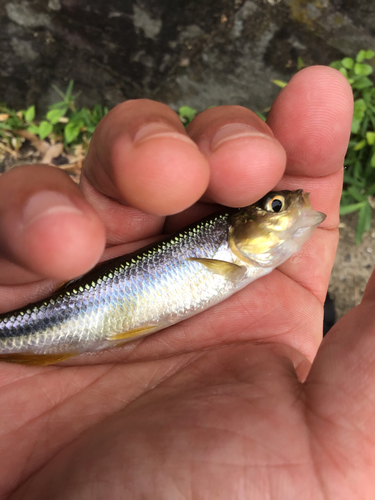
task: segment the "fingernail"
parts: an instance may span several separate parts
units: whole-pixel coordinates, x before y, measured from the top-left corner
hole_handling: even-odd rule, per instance
[[[261,133],[261,132],[252,126],[240,123],[233,123],[224,126],[218,130],[214,136],[211,142],[211,150],[215,150],[219,147],[224,143],[231,140],[241,138],[262,137],[270,139],[272,138],[266,134]]]
[[[174,128],[169,125],[165,123],[159,122],[161,123],[155,122],[157,123],[149,123],[141,127],[136,134],[134,138],[134,143],[139,144],[151,139],[162,137],[178,139],[193,145],[197,147],[196,145],[188,136],[178,132]]]
[[[52,191],[41,191],[30,197],[23,210],[23,222],[26,227],[45,217],[54,214],[62,214],[73,213],[82,215],[82,213],[73,203],[68,197],[60,193]]]

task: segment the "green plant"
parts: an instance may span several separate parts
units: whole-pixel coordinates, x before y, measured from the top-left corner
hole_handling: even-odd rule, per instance
[[[14,141],[11,140],[15,138],[11,133],[11,131],[16,129],[22,127],[24,122],[23,119],[23,115],[22,111],[18,112],[9,108],[4,104],[0,104],[0,136],[3,140],[5,142],[14,147],[15,145]],[[17,149],[17,147],[14,148]]]
[[[197,114],[197,110],[188,106],[183,106],[179,108],[178,114],[181,121],[185,127],[192,121]]]
[[[331,66],[340,71],[347,79],[353,89],[354,101],[354,109],[350,141],[345,159],[344,186],[340,209],[340,214],[344,215],[355,211],[359,212],[356,236],[356,244],[360,242],[364,232],[370,230],[371,225],[373,198],[375,194],[375,90],[374,83],[367,77],[373,73],[373,67],[364,61],[374,59],[375,53],[371,50],[361,50],[354,60],[349,57],[333,62]]]
[[[375,53],[371,50],[361,50],[354,59],[346,57],[339,61],[332,62],[330,66],[338,70],[346,77],[352,88],[354,99],[354,108],[350,139],[344,165],[345,166],[343,191],[340,206],[340,214],[344,215],[358,211],[359,213],[356,235],[356,244],[360,243],[363,233],[371,229],[372,208],[375,204],[375,87],[373,81],[367,77],[373,73],[373,67],[364,61],[374,59]],[[288,83],[280,80],[271,80],[274,84],[283,89]]]
[[[17,135],[18,131],[25,130],[31,134],[38,137],[42,140],[48,138],[56,142],[63,142],[65,147],[75,144],[83,144],[87,146],[96,126],[108,111],[108,108],[97,105],[91,110],[85,107],[77,110],[75,104],[75,100],[79,94],[74,95],[72,94],[74,83],[71,79],[64,94],[58,87],[53,86],[54,90],[62,97],[61,101],[50,106],[48,111],[41,121],[35,120],[35,106],[31,106],[26,110],[22,110],[17,112],[8,108],[4,105],[0,105],[0,136],[14,148],[14,141],[18,141]]]

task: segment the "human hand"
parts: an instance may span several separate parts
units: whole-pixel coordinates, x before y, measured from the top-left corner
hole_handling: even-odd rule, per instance
[[[350,131],[352,101],[350,87],[341,75],[329,68],[313,67],[298,73],[275,101],[268,122],[279,143],[264,123],[248,110],[236,107],[211,108],[197,117],[185,133],[175,114],[161,104],[144,101],[127,102],[114,109],[97,128],[85,165],[80,191],[59,171],[42,167],[19,168],[0,178],[0,228],[3,254],[0,295],[4,311],[40,297],[59,283],[87,271],[101,257],[107,235],[105,258],[131,251],[162,232],[172,231],[213,210],[211,202],[239,206],[249,205],[273,188],[310,190],[313,207],[329,215],[298,254],[273,272],[212,309],[171,328],[125,346],[91,356],[81,356],[68,366],[34,367],[1,364],[1,495],[13,498],[163,498],[306,498],[306,489],[313,498],[368,498],[375,451],[371,447],[372,400],[366,388],[371,380],[371,287],[362,306],[335,327],[323,344],[306,382],[302,385],[321,340],[323,304],[338,237],[338,205],[341,192],[343,160]],[[355,340],[349,335],[360,319],[364,328]],[[158,127],[141,130],[142,125],[158,122]],[[235,137],[224,142],[224,132],[231,132]],[[232,123],[251,125],[253,129],[227,125]],[[39,191],[59,194],[33,197]],[[350,452],[355,457],[354,464],[346,455]],[[341,481],[348,473],[350,483]],[[145,138],[146,131],[157,136]]]

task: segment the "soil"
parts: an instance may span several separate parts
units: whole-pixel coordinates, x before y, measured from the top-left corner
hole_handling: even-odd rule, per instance
[[[338,248],[330,282],[329,289],[330,296],[333,298],[338,319],[351,309],[360,303],[367,283],[374,268],[375,264],[375,229],[363,235],[362,242],[358,245],[355,244],[355,235],[357,223],[357,214],[350,214],[341,218],[340,229],[340,238]]]

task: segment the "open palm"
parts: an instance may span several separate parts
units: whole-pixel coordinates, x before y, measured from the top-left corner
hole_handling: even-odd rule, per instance
[[[342,165],[350,130],[352,100],[349,86],[341,75],[330,68],[312,67],[299,72],[274,102],[268,121],[269,128],[249,110],[238,107],[220,107],[207,110],[196,118],[185,133],[177,117],[166,106],[148,100],[130,101],[114,109],[99,125],[92,142],[79,189],[59,171],[45,167],[27,167],[14,170],[0,178],[1,285],[0,298],[4,312],[42,296],[59,283],[87,271],[101,258],[111,257],[133,249],[164,232],[170,232],[213,210],[213,203],[241,206],[250,204],[275,187],[310,191],[313,207],[329,215],[298,254],[281,267],[214,308],[169,329],[117,349],[79,357],[63,366],[31,367],[1,363],[0,368],[0,497],[14,499],[228,499],[374,499],[375,444],[372,435],[375,411],[374,384],[375,379],[372,311],[375,298],[375,280],[370,284],[363,303],[336,326],[321,346],[322,309],[338,237],[338,207],[342,182]]]

